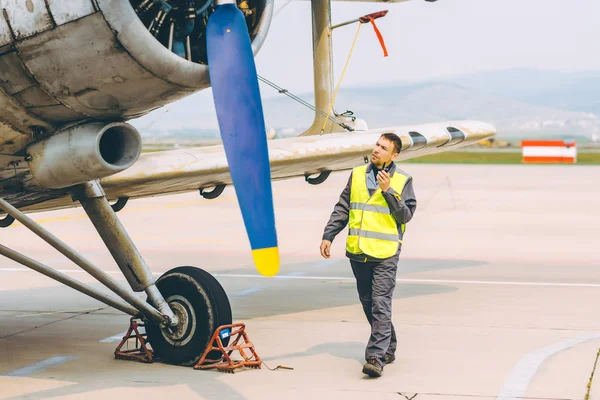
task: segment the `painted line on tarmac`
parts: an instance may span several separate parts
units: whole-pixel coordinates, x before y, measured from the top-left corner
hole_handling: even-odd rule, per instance
[[[5,272],[27,272],[32,270],[25,268],[17,267],[15,268],[4,268],[0,269],[0,271]]]
[[[245,296],[262,291],[264,289],[268,286],[252,286],[233,294],[233,296],[237,297],[241,297]],[[118,333],[106,338],[99,341],[101,343],[108,343],[121,342],[123,338],[127,333],[127,330],[122,332]],[[141,334],[146,333],[143,327],[139,328]]]
[[[299,271],[294,271],[296,272],[292,272],[281,276],[290,277],[297,277],[304,276],[305,274],[305,272]]]
[[[127,331],[123,331],[123,332],[118,333],[106,338],[99,341],[101,343],[107,343],[120,342],[127,333]],[[141,335],[146,334],[145,327],[142,326],[138,326],[138,330]]]
[[[530,382],[534,377],[538,369],[545,360],[558,353],[579,344],[596,339],[600,338],[600,333],[596,333],[563,341],[553,345],[538,350],[525,355],[513,369],[510,376],[505,382],[496,400],[516,400],[524,398],[528,386]]]
[[[14,316],[14,318],[26,318],[31,317],[44,316],[62,314],[77,314],[86,313],[92,311],[96,311],[99,309],[97,308],[90,308],[88,309],[77,310],[71,311],[65,310],[61,311],[39,312],[35,312],[31,313],[18,315]]]
[[[517,286],[561,287],[600,288],[600,283],[573,283],[551,282],[513,281],[496,281],[474,280],[427,279],[409,279],[399,278],[395,280],[400,283],[416,283],[447,284],[461,284],[484,285]],[[287,274],[289,275],[279,275],[271,277],[254,274],[229,274],[211,273],[214,277],[233,278],[251,278],[274,279],[326,280],[345,281],[354,281],[355,277],[310,276],[298,275]],[[0,272],[28,272],[32,270],[27,268],[0,268]],[[62,269],[57,269],[58,272],[67,273],[86,273],[82,270]],[[114,275],[122,275],[122,271],[109,271],[104,272]],[[153,275],[161,275],[165,272],[153,272]]]
[[[34,375],[53,367],[76,359],[79,357],[71,356],[55,356],[28,366],[20,369],[15,370],[5,374],[5,376],[22,377],[26,377]]]
[[[245,289],[238,292],[234,293],[234,296],[242,297],[245,296],[262,291],[264,289],[268,287],[266,286],[252,286],[250,287]]]
[[[20,267],[16,267],[14,268],[0,268],[0,272],[36,272],[33,270],[28,268]],[[84,273],[88,273],[82,269],[54,269],[57,271],[63,273]],[[114,275],[121,274],[123,273],[120,271],[104,271],[105,273]],[[163,274],[161,273],[156,273],[159,274]]]
[[[444,284],[466,284],[483,285],[526,286],[559,287],[577,287],[600,288],[600,284],[586,283],[574,283],[544,282],[494,281],[472,280],[458,280],[436,279],[407,279],[399,278],[395,280],[400,283],[421,283]],[[324,280],[347,281],[354,281],[355,277],[309,276],[302,276],[282,275],[269,277],[253,274],[225,274],[213,273],[212,275],[216,277],[244,278],[287,279]]]
[[[411,283],[432,283],[455,284],[495,285],[514,286],[529,286],[552,287],[577,287],[600,288],[600,284],[586,283],[572,283],[550,282],[540,282],[518,281],[497,281],[463,280],[421,279],[397,279],[396,282]]]
[[[126,335],[127,331],[122,331],[124,332],[119,333],[101,340],[100,339],[99,343],[107,343],[120,342],[123,338]]]
[[[327,267],[335,263],[340,260],[334,259],[328,259],[321,261],[314,264],[312,266],[316,268],[320,268]]]

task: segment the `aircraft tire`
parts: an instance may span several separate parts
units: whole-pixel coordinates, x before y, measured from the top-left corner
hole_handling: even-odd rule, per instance
[[[158,359],[163,362],[176,365],[187,366],[193,366],[199,361],[216,329],[220,326],[232,323],[232,314],[230,304],[226,294],[219,282],[209,273],[199,268],[186,266],[176,268],[167,272],[160,277],[156,284],[162,295],[170,305],[180,320],[180,324],[172,333],[151,322],[146,323],[148,339]],[[213,352],[208,356],[213,359],[220,359],[219,352]],[[222,343],[226,346],[230,338],[225,338]]]

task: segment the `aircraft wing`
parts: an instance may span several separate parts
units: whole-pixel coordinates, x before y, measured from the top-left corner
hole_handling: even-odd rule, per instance
[[[348,170],[365,162],[365,157],[370,157],[374,145],[382,133],[390,132],[399,135],[402,140],[403,146],[397,161],[419,157],[424,155],[442,152],[465,146],[495,135],[494,127],[486,123],[474,121],[450,121],[448,122],[314,136],[272,140],[268,142],[272,179],[278,180],[317,174],[323,171]],[[135,198],[192,191],[232,183],[224,150],[221,145],[213,146],[182,149],[142,154],[137,162],[127,170],[102,180],[102,185],[109,199],[124,197]],[[22,208],[27,211],[36,211],[77,206],[67,194],[59,198]]]
[[[398,161],[446,151],[472,144],[495,135],[495,128],[487,123],[475,121],[448,121],[437,123],[360,131],[270,140],[268,144],[272,179],[279,180],[318,174],[323,171],[333,171],[348,170],[365,162],[365,157],[369,158],[375,143],[382,133],[396,133],[401,139],[403,144]],[[224,150],[222,145],[209,146],[148,153],[142,154],[136,163],[125,171],[101,180],[108,199],[113,200],[124,197],[137,198],[186,192],[223,185],[228,185],[232,183]],[[31,190],[24,192],[19,190],[16,198],[22,200],[30,199],[31,203],[18,207],[24,212],[45,211],[79,206],[78,202],[73,201],[68,191],[45,191]],[[27,176],[26,166],[23,170],[24,175],[18,174],[13,179]],[[27,177],[20,184],[27,184]]]

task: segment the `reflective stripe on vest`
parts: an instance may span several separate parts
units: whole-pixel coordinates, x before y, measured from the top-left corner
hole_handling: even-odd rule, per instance
[[[396,254],[402,235],[398,230],[398,224],[392,215],[385,199],[378,188],[371,197],[367,186],[367,165],[353,169],[350,198],[349,225],[349,233],[345,249],[351,254],[363,254],[380,259],[388,258]],[[401,193],[409,177],[396,170],[390,180],[390,185],[397,193]],[[405,229],[404,224],[401,228],[403,233]]]
[[[351,228],[349,231],[349,235],[354,236],[360,236],[364,238],[368,238],[384,240],[395,242],[398,241],[398,234],[388,234],[369,231]]]
[[[388,214],[389,216],[390,212],[389,207],[385,206],[379,206],[370,204],[356,203],[350,203],[350,209],[360,209],[358,210],[377,212],[383,214]]]

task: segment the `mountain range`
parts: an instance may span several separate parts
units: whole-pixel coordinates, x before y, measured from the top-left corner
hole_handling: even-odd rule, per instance
[[[492,123],[497,129],[497,137],[508,139],[535,138],[566,138],[581,141],[600,140],[600,72],[586,72],[568,73],[530,69],[508,69],[448,77],[416,83],[400,82],[377,86],[342,88],[337,95],[335,107],[337,113],[351,110],[357,118],[366,120],[369,128],[376,128],[459,119],[474,119]],[[194,95],[164,109],[156,111],[134,122],[147,140],[170,140],[218,139],[218,127],[210,89]],[[312,122],[313,111],[286,96],[274,94],[272,89],[263,84],[261,90],[267,127],[275,130],[278,137],[297,135]],[[309,103],[314,102],[312,93],[296,94]]]

